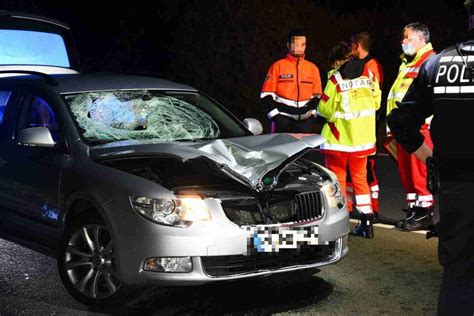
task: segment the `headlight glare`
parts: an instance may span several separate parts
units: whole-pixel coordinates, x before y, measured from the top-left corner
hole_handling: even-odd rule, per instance
[[[200,197],[197,196],[193,197],[183,197],[178,199],[179,205],[179,215],[182,220],[194,222],[192,221],[203,221],[211,219],[211,215],[209,210],[207,206],[203,200]]]

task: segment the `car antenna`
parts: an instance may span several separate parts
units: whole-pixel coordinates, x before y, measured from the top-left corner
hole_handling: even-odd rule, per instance
[[[0,70],[0,74],[7,74],[11,73],[24,74],[37,76],[43,78],[49,85],[54,86],[58,86],[58,82],[51,76],[45,73],[35,71],[25,70],[2,70],[1,72]]]

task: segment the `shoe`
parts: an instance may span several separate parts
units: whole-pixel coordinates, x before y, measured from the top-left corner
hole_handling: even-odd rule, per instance
[[[372,214],[361,214],[360,218],[360,222],[359,225],[355,226],[353,230],[351,232],[352,235],[359,236],[366,238],[374,238],[374,233],[372,224],[374,215]]]
[[[424,230],[428,230],[432,227],[433,223],[433,207],[426,208],[418,207],[414,207],[415,211],[415,215],[409,219],[405,221],[401,228],[404,230],[409,231]]]
[[[406,213],[406,215],[405,219],[398,221],[394,226],[400,229],[403,229],[404,224],[409,220],[411,220],[416,214],[416,209],[413,207],[411,207],[407,209],[402,209],[402,211]]]

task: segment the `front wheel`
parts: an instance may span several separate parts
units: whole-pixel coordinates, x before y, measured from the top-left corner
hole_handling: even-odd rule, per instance
[[[57,259],[59,274],[64,285],[69,292],[75,299],[84,304],[90,306],[104,306],[120,304],[129,293],[122,281],[117,271],[116,258],[116,250],[109,229],[100,216],[92,212],[87,212],[74,219],[66,229],[64,233],[59,246]]]

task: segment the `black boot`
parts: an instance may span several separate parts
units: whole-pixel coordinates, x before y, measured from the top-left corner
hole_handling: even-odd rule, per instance
[[[395,227],[402,229],[405,223],[415,217],[416,213],[416,209],[414,207],[410,207],[407,209],[403,209],[404,212],[406,212],[406,218],[399,221],[395,224]]]
[[[366,238],[374,238],[373,223],[373,219],[374,215],[372,214],[361,214],[360,217],[360,222],[351,232],[352,235],[359,236]]]
[[[433,207],[426,208],[420,207],[414,207],[415,215],[411,218],[405,221],[401,228],[408,231],[425,230],[429,230],[433,223]]]

